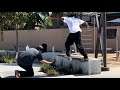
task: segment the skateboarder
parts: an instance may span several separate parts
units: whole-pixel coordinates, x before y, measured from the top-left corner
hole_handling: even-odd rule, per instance
[[[89,26],[86,21],[80,20],[82,19],[77,18],[77,15],[75,14],[70,14],[70,15],[66,17],[56,18],[48,18],[52,20],[53,19],[57,19],[61,20],[66,23],[69,29],[69,33],[70,32],[65,43],[66,50],[66,54],[69,58],[70,56],[70,46],[74,44],[72,43],[75,43],[78,50],[84,57],[84,60],[87,61],[88,60],[88,56],[83,47],[81,42],[81,38],[82,28],[81,30],[80,25],[84,24],[84,23],[88,26]]]

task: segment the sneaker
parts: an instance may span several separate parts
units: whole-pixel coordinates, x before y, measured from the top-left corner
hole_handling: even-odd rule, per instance
[[[79,60],[83,62],[84,60],[84,58],[82,58]]]
[[[15,76],[16,78],[20,78],[20,74],[19,74],[18,70],[15,70]]]
[[[72,58],[70,57],[67,58],[71,61],[72,61]]]
[[[69,56],[65,56],[63,57],[68,58],[68,60],[72,61],[72,58]]]
[[[88,61],[88,58],[84,58],[84,61]]]
[[[72,61],[72,60],[71,56],[67,56],[68,60]]]

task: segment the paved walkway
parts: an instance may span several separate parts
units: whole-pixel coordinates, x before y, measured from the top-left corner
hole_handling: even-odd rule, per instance
[[[120,78],[120,67],[118,67],[110,68],[110,71],[102,71],[101,74],[89,75],[65,75],[59,76],[49,77],[44,73],[43,72],[39,72],[40,70],[40,64],[33,64],[33,68],[35,72],[35,76],[31,78]],[[17,70],[24,70],[15,63],[16,64],[10,64],[0,63],[0,74],[1,78],[15,78],[15,76],[14,71]]]

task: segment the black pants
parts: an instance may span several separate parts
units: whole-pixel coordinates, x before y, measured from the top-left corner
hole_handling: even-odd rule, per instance
[[[19,66],[26,70],[27,71],[19,71],[21,77],[30,77],[34,76],[34,72],[32,66],[33,65],[25,66],[18,64]]]
[[[88,58],[88,57],[85,51],[84,50],[84,49],[81,42],[81,34],[79,30],[77,33],[71,33],[69,34],[65,43],[66,51],[66,55],[69,56],[70,56],[70,46],[74,43],[75,43],[78,50],[84,57],[84,58]]]

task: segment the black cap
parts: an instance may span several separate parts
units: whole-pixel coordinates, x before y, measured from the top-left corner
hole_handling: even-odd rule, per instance
[[[39,51],[42,51],[43,50],[43,46],[39,45],[38,47],[35,48]]]

